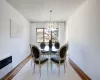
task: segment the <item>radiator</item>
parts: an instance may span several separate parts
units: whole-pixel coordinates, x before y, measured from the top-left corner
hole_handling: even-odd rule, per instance
[[[2,78],[8,73],[12,70],[12,56],[10,56],[1,60],[0,61],[0,80]]]

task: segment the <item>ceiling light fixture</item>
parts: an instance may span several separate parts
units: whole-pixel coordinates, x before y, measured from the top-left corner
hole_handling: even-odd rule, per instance
[[[52,21],[51,17],[52,18],[51,16],[52,10],[50,10],[50,21],[48,21],[46,25],[46,29],[49,33],[50,32],[55,30],[57,26],[56,22]]]

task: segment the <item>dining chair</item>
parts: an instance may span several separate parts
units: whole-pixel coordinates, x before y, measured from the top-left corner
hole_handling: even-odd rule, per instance
[[[35,65],[38,65],[39,67],[40,77],[41,75],[41,68],[43,64],[47,62],[47,73],[48,71],[48,58],[42,57],[41,57],[39,48],[37,46],[33,45],[32,48],[32,52],[33,56],[32,57],[34,64],[34,72],[35,70]]]
[[[45,46],[46,46],[44,42],[40,43],[41,52],[43,55],[43,56],[47,54],[48,52],[50,52],[45,50]]]
[[[69,48],[65,45],[61,47],[58,53],[58,56],[54,57],[51,58],[51,71],[52,69],[52,62],[58,66],[58,74],[60,77],[60,66],[63,65],[64,65],[64,73],[67,71],[65,70],[66,64],[66,56],[67,48]]]
[[[55,42],[55,48],[58,49],[60,48],[60,43],[59,42]]]
[[[30,52],[31,56],[31,58],[33,54],[32,53],[32,46],[33,45],[29,44],[30,48]],[[32,65],[32,58],[31,59],[31,67]]]
[[[59,50],[60,46],[59,42],[55,42],[54,46],[56,50],[52,50],[50,51],[54,54],[57,54]]]

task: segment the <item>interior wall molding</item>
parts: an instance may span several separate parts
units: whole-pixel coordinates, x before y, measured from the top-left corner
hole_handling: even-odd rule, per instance
[[[31,58],[31,54],[20,63],[12,70],[5,76],[0,80],[12,80],[12,79],[24,66]]]
[[[76,72],[80,77],[82,80],[92,80],[89,76],[78,67],[69,57],[68,60],[69,63]]]

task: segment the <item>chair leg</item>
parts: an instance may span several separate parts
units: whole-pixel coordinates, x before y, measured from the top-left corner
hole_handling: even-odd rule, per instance
[[[34,65],[33,74],[35,71],[35,63]]]
[[[66,68],[68,68],[68,65],[66,60],[65,65],[66,63]]]
[[[51,62],[51,72],[52,70],[52,60]]]
[[[44,58],[44,53],[43,56]]]
[[[50,59],[51,57],[51,51],[50,53]]]
[[[31,59],[31,67],[32,65],[32,57]]]
[[[64,63],[64,73],[66,73],[66,63]]]
[[[60,65],[58,65],[58,74],[60,77]]]
[[[47,62],[47,74],[48,72],[48,60]]]
[[[40,78],[41,76],[41,65],[39,65],[39,66]]]

